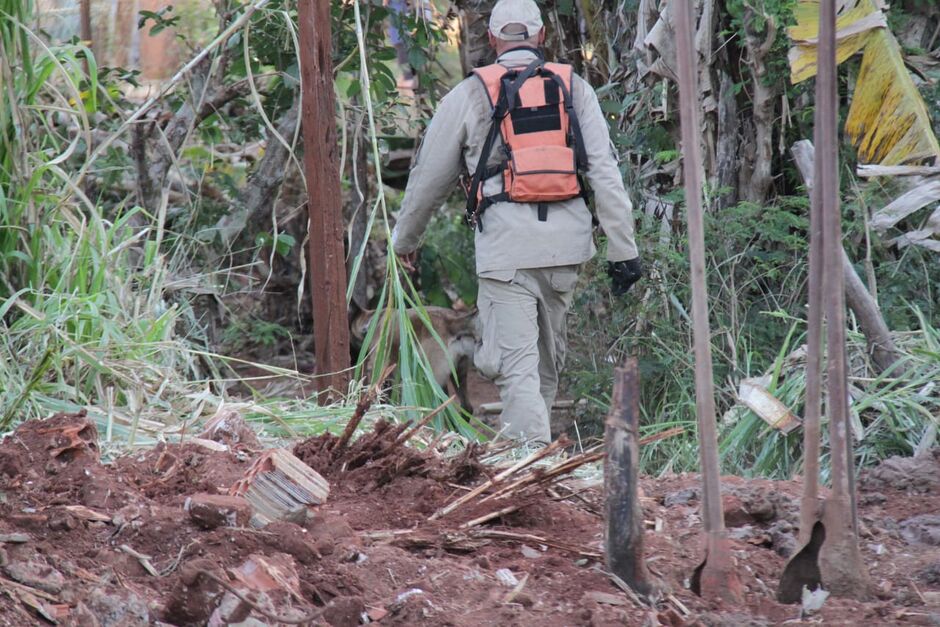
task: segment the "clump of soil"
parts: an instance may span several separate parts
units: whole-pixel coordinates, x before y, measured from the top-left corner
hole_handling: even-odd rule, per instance
[[[313,616],[318,624],[353,626],[365,620],[393,625],[627,625],[776,624],[799,619],[800,607],[777,604],[774,590],[784,563],[779,537],[796,533],[795,507],[801,487],[796,483],[724,478],[724,497],[740,511],[731,542],[747,592],[744,606],[730,607],[697,597],[684,586],[701,556],[699,478],[691,475],[642,480],[648,565],[665,593],[646,606],[620,591],[603,572],[603,496],[597,484],[572,481],[510,501],[517,510],[470,527],[467,522],[487,512],[480,503],[430,521],[431,515],[491,475],[474,447],[451,459],[404,444],[400,425],[385,423],[340,449],[335,436],[325,435],[298,443],[294,453],[331,481],[331,495],[303,524],[276,522],[262,528],[200,526],[183,510],[187,497],[200,493],[223,494],[244,475],[259,451],[242,429],[226,451],[210,450],[196,443],[166,444],[103,465],[98,458],[95,426],[80,413],[24,423],[0,445],[0,625],[42,624],[43,613],[65,625],[219,625],[247,620],[263,625]],[[862,551],[871,569],[877,592],[865,602],[830,598],[814,618],[823,624],[930,624],[940,618],[939,549],[911,531],[931,527],[940,496],[928,481],[911,483],[908,476],[886,479],[891,468],[872,471],[876,483],[861,482]]]

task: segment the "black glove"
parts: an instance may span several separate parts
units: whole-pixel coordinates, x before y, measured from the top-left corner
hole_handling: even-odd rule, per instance
[[[639,257],[629,260],[613,262],[608,262],[607,269],[607,273],[611,279],[612,287],[614,294],[619,297],[625,295],[630,289],[643,275],[643,267]]]

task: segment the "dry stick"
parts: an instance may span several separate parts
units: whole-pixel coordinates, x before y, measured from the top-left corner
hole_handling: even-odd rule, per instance
[[[567,438],[560,438],[547,446],[534,452],[508,469],[498,474],[455,501],[434,513],[428,520],[435,520],[450,513],[462,505],[478,496],[494,485],[502,481],[520,470],[553,453],[558,449],[568,444]]]
[[[555,478],[568,474],[579,467],[601,459],[607,454],[604,452],[589,452],[541,472],[532,472],[522,477],[516,481],[501,488],[479,501],[481,503],[498,498],[502,498],[516,492],[520,489],[532,484],[549,483]]]
[[[299,618],[292,618],[280,616],[269,611],[264,608],[227,582],[210,572],[205,570],[200,570],[196,575],[206,577],[219,585],[263,616],[277,623],[296,625],[312,622],[322,617],[322,610],[316,610]]]
[[[468,529],[492,520],[514,512],[523,507],[523,504],[516,504],[490,513],[462,524],[459,527],[459,529]]]
[[[357,405],[352,416],[349,421],[340,438],[331,449],[331,452],[334,456],[348,444],[353,434],[368,410],[375,401],[381,388],[385,381],[397,365],[395,364],[390,364],[384,370],[378,380],[360,400]]]
[[[137,559],[143,568],[152,576],[159,577],[160,575],[151,562],[152,557],[141,553],[126,544],[123,544],[118,548],[125,553]]]
[[[423,418],[416,424],[397,438],[393,444],[388,448],[390,450],[410,440],[419,430],[425,426],[434,418],[438,415],[456,399],[456,395],[452,395],[445,401],[435,409]]]
[[[691,278],[696,402],[703,490],[703,521],[706,534],[706,560],[693,578],[693,587],[704,596],[721,598],[733,602],[743,600],[743,588],[732,567],[732,558],[727,548],[721,499],[714,386],[708,306],[702,198],[702,167],[699,94],[696,74],[697,56],[693,41],[694,19],[694,2],[675,2],[670,4],[675,20],[682,145]]]
[[[505,604],[511,603],[521,592],[524,588],[526,584],[529,577],[529,573],[525,573],[521,580],[517,584],[511,592],[507,594],[503,601],[504,605]]]
[[[575,553],[583,556],[599,559],[603,557],[601,553],[566,543],[550,540],[541,536],[530,534],[517,533],[499,530],[483,529],[469,531],[469,537],[473,538],[488,539],[500,539],[514,541],[526,541],[541,544],[571,553]]]
[[[641,446],[665,439],[667,439],[686,432],[684,427],[674,427],[656,434],[649,435],[639,439],[637,444]]]

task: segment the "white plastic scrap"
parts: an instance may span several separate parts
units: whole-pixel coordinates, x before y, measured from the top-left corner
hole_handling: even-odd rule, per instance
[[[508,587],[514,587],[519,584],[518,580],[511,570],[504,568],[496,571],[495,576],[500,583]]]
[[[413,596],[422,594],[426,593],[421,589],[417,588],[413,588],[401,593],[400,593],[396,599],[396,603],[400,603]]]
[[[822,608],[830,593],[820,588],[811,592],[805,585],[802,591],[802,596],[801,603],[803,616],[807,616],[816,612]]]

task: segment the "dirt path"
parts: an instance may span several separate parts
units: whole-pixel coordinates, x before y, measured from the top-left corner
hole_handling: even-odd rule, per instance
[[[221,437],[228,450],[213,451],[197,444],[165,445],[103,466],[98,460],[95,428],[81,416],[62,416],[25,424],[0,444],[0,625],[53,624],[42,615],[66,625],[262,625],[314,613],[318,624],[355,625],[369,620],[391,625],[587,625],[940,624],[940,453],[922,460],[891,460],[863,478],[861,496],[863,552],[871,567],[874,592],[866,601],[829,599],[818,614],[801,623],[799,607],[774,602],[776,580],[794,543],[798,483],[727,478],[726,511],[747,592],[746,607],[724,607],[700,600],[684,586],[698,558],[699,508],[697,476],[680,476],[643,482],[649,565],[668,592],[654,607],[637,604],[614,586],[601,569],[602,523],[598,488],[577,480],[526,497],[519,510],[468,531],[458,527],[481,512],[471,507],[429,522],[429,515],[491,474],[470,455],[449,461],[407,448],[385,455],[391,431],[367,433],[337,462],[327,454],[336,437],[326,436],[299,443],[294,453],[330,480],[329,500],[298,522],[276,522],[260,530],[245,525],[240,512],[227,522],[196,519],[185,511],[186,500],[199,493],[224,494],[245,472],[261,450],[250,434]],[[249,597],[249,605],[228,589]]]

